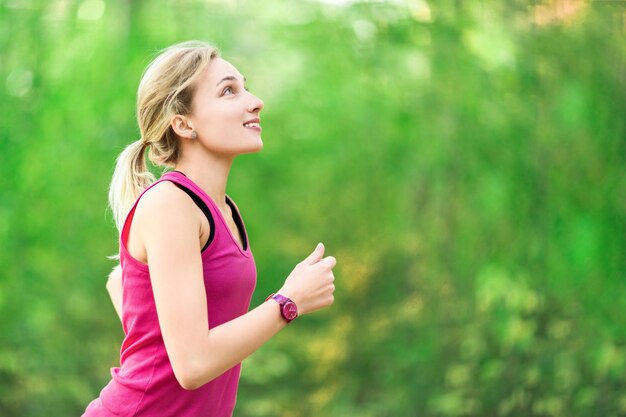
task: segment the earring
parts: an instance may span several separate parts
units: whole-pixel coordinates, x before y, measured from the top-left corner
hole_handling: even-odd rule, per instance
[[[196,138],[197,140],[197,133],[194,131],[192,131],[191,134],[191,139],[195,140]]]

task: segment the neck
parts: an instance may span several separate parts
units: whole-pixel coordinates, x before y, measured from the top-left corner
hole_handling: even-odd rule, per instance
[[[210,196],[217,205],[222,209],[226,208],[225,196],[228,177],[233,160],[232,158],[220,157],[204,152],[200,152],[188,153],[182,152],[181,158],[174,169],[182,172],[202,189],[206,194]]]

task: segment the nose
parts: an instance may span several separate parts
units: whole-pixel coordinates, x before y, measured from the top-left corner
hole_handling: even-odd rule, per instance
[[[264,106],[264,102],[259,98],[253,94],[249,93],[251,97],[248,109],[251,113],[260,112]]]

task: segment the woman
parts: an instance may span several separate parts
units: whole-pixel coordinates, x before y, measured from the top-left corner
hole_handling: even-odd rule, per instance
[[[324,256],[322,243],[303,261],[296,266],[275,295],[270,295],[263,304],[248,312],[250,300],[256,284],[256,269],[242,218],[236,205],[225,193],[228,175],[234,158],[240,154],[261,151],[262,145],[259,114],[264,103],[245,88],[245,80],[233,65],[222,59],[214,46],[193,40],[169,47],[149,65],[139,85],[137,113],[141,139],[129,145],[119,157],[111,185],[109,197],[120,234],[120,258],[123,289],[116,286],[115,273],[107,284],[121,319],[126,336],[121,347],[120,367],[111,368],[112,379],[87,407],[84,416],[208,416],[223,417],[233,415],[241,361],[259,348],[298,315],[310,313],[333,304],[335,258]],[[146,147],[154,164],[175,168],[156,181],[145,167],[144,154]],[[124,294],[121,304],[116,294]]]

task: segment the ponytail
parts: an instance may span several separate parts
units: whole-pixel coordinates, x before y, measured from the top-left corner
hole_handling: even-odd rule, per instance
[[[144,156],[146,147],[146,144],[140,139],[127,146],[118,157],[115,169],[109,191],[109,204],[113,214],[115,222],[119,232],[121,233],[124,220],[135,201],[144,190],[156,180],[153,174],[148,170]]]
[[[212,59],[219,56],[219,50],[210,43],[198,41],[187,41],[168,47],[150,63],[141,80],[137,94],[137,118],[142,138],[128,145],[118,157],[109,192],[109,202],[117,228],[121,233],[126,216],[140,194],[157,179],[147,168],[145,155],[146,147],[150,145],[149,159],[156,166],[175,167],[180,155],[180,142],[170,125],[171,117],[176,114],[189,114],[196,81],[204,72]]]

